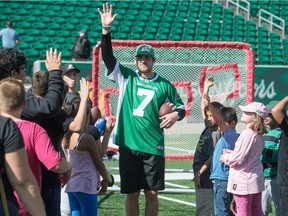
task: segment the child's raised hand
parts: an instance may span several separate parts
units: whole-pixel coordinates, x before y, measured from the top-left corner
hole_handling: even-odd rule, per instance
[[[88,100],[89,96],[89,83],[86,79],[82,78],[80,80],[80,89],[79,93],[81,100]]]
[[[48,51],[46,51],[46,58],[45,65],[48,71],[56,70],[60,70],[61,68],[61,60],[62,54],[60,51],[58,54],[57,49],[50,48],[50,50]]]
[[[111,133],[115,125],[113,122],[113,121],[112,117],[107,117],[106,120],[107,121],[106,124],[106,128],[105,132],[108,131],[106,132]]]
[[[209,77],[205,80],[204,85],[204,95],[205,93],[208,94],[209,88],[213,86],[214,84],[214,78],[213,77]]]

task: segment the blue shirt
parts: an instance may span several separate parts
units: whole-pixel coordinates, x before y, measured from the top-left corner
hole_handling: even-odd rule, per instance
[[[3,29],[0,31],[0,35],[2,38],[2,44],[3,48],[15,48],[16,46],[16,41],[20,39],[18,34],[14,29],[10,28],[6,27],[8,28]]]
[[[210,180],[214,180],[212,179],[227,180],[228,182],[229,170],[229,166],[224,163],[220,163],[220,157],[223,153],[223,149],[228,149],[233,150],[235,146],[235,143],[239,136],[239,134],[234,130],[228,126],[227,126],[224,132],[221,137],[218,141],[215,147],[212,159]]]

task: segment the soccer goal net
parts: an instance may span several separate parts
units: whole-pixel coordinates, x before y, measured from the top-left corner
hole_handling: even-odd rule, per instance
[[[220,102],[224,105],[236,108],[239,117],[240,113],[238,106],[253,101],[254,87],[254,54],[248,43],[228,42],[190,41],[158,41],[124,40],[112,40],[114,54],[121,64],[136,69],[136,65],[134,61],[136,47],[140,44],[146,43],[154,47],[156,62],[154,66],[154,71],[172,82],[186,106],[186,117],[169,129],[165,129],[165,147],[166,157],[172,159],[192,159],[200,135],[204,128],[204,122],[200,108],[203,90],[204,82],[208,76],[212,76],[215,81],[215,85],[211,88],[209,93],[211,100]],[[100,43],[99,42],[93,51],[93,61],[92,65],[93,85],[92,89],[93,97],[93,104],[100,107],[103,115],[115,117],[117,108],[118,92],[116,85],[105,77],[105,66],[102,60]],[[236,130],[241,130],[241,127]]]

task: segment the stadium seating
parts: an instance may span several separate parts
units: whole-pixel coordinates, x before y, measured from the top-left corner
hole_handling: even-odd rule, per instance
[[[128,1],[118,1],[111,2],[114,7],[114,12],[118,14],[112,29],[112,37],[116,39],[155,40],[197,40],[230,41],[248,42],[254,50],[256,64],[285,64],[288,60],[288,44],[287,39],[282,39],[278,33],[270,32],[263,26],[258,27],[256,23],[252,20],[247,20],[241,15],[236,15],[232,9],[223,7],[221,3],[215,3],[211,0],[201,0],[193,1],[181,0],[177,1],[171,0],[153,1],[149,1],[149,4],[143,4],[144,0],[133,1],[133,5]],[[43,59],[41,48],[54,46],[63,51],[63,59],[71,60],[70,51],[76,36],[78,36],[81,29],[86,28],[93,44],[100,40],[101,32],[100,16],[98,14],[97,8],[101,8],[104,1],[67,1],[63,0],[53,1],[41,1],[10,1],[0,2],[0,10],[1,8],[0,20],[4,25],[8,18],[14,22],[15,29],[20,33],[22,44],[18,47],[24,51],[29,50],[29,59],[34,57]],[[287,1],[275,0],[259,1],[249,0],[251,7],[250,11],[253,16],[257,16],[259,9],[263,8],[281,16],[288,24],[288,5]],[[34,48],[36,52],[31,52]]]

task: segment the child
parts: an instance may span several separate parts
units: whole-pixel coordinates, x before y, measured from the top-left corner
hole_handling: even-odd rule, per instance
[[[237,122],[237,118],[236,109],[229,107],[222,107],[219,114],[214,107],[210,102],[210,99],[208,95],[204,95],[205,99],[205,103],[209,108],[212,114],[213,118],[217,124],[222,134],[215,147],[212,160],[211,167],[211,173],[210,178],[213,182],[214,200],[214,210],[216,216],[234,215],[230,209],[230,204],[232,200],[232,194],[228,193],[227,190],[228,179],[229,171],[229,167],[219,161],[220,156],[224,149],[228,149],[233,150],[235,146],[235,143],[239,135],[235,130]]]
[[[196,202],[196,215],[214,215],[213,194],[213,185],[210,179],[210,164],[215,146],[217,142],[220,137],[220,134],[218,130],[218,126],[213,118],[211,111],[208,106],[205,106],[204,99],[203,97],[202,101],[201,108],[204,118],[206,128],[204,130],[201,134],[198,142],[194,156],[193,165],[194,178],[193,181],[195,182]],[[213,84],[212,80],[209,77],[205,82],[204,91],[204,95],[208,94],[209,89]],[[214,106],[218,112],[223,105],[217,102],[212,102],[213,108]]]
[[[267,110],[269,114],[267,118],[264,121],[265,125],[267,126],[268,132],[262,135],[265,140],[265,144],[261,159],[263,165],[265,182],[265,189],[262,193],[262,209],[265,215],[268,216],[270,212],[271,202],[272,201],[274,202],[277,216],[280,216],[280,186],[277,179],[277,171],[278,163],[277,165],[278,155],[280,145],[284,145],[287,143],[281,143],[282,131],[279,127],[279,124],[276,122],[271,113],[273,108],[279,101],[272,101],[266,105]]]
[[[99,193],[102,194],[106,192],[108,184],[108,178],[106,170],[102,160],[102,158],[99,147],[100,139],[100,134],[96,141],[92,136],[84,132],[85,133],[69,133],[64,136],[71,142],[67,142],[65,148],[69,150],[69,158],[72,168],[71,178],[66,187],[66,192],[68,192],[69,202],[72,216],[77,213],[81,215],[97,215],[98,209],[98,199],[97,190],[100,186],[101,188]],[[66,113],[71,117],[75,116],[78,110],[80,102],[80,97],[76,96],[70,101],[65,104],[63,108]],[[111,118],[109,118],[107,122],[106,128],[102,142],[108,142],[113,127]],[[89,124],[90,112],[90,107],[88,103],[88,108],[86,112],[85,123],[85,128],[87,128]],[[99,174],[101,174],[102,180],[101,182]]]
[[[287,173],[288,165],[288,144],[287,146],[288,140],[288,118],[286,114],[286,109],[285,109],[288,103],[288,98],[286,95],[286,97],[276,104],[272,110],[272,114],[274,118],[279,125],[279,126],[283,131],[281,138],[281,144],[279,149],[278,162],[277,179],[279,183],[281,188],[280,200],[280,216],[284,216],[288,215],[288,207],[287,202],[288,204],[288,171]]]
[[[264,119],[268,116],[267,108],[261,103],[257,102],[253,102],[245,106],[238,106],[243,112],[240,120],[246,125],[246,129],[241,133],[235,144],[235,149],[233,150],[226,149],[220,157],[220,161],[230,166],[227,191],[233,193],[237,208],[237,216],[248,215],[259,216],[263,216],[261,205],[261,193],[264,189],[264,181],[263,168],[260,157],[264,148],[264,139],[262,135],[266,132],[264,123]]]

